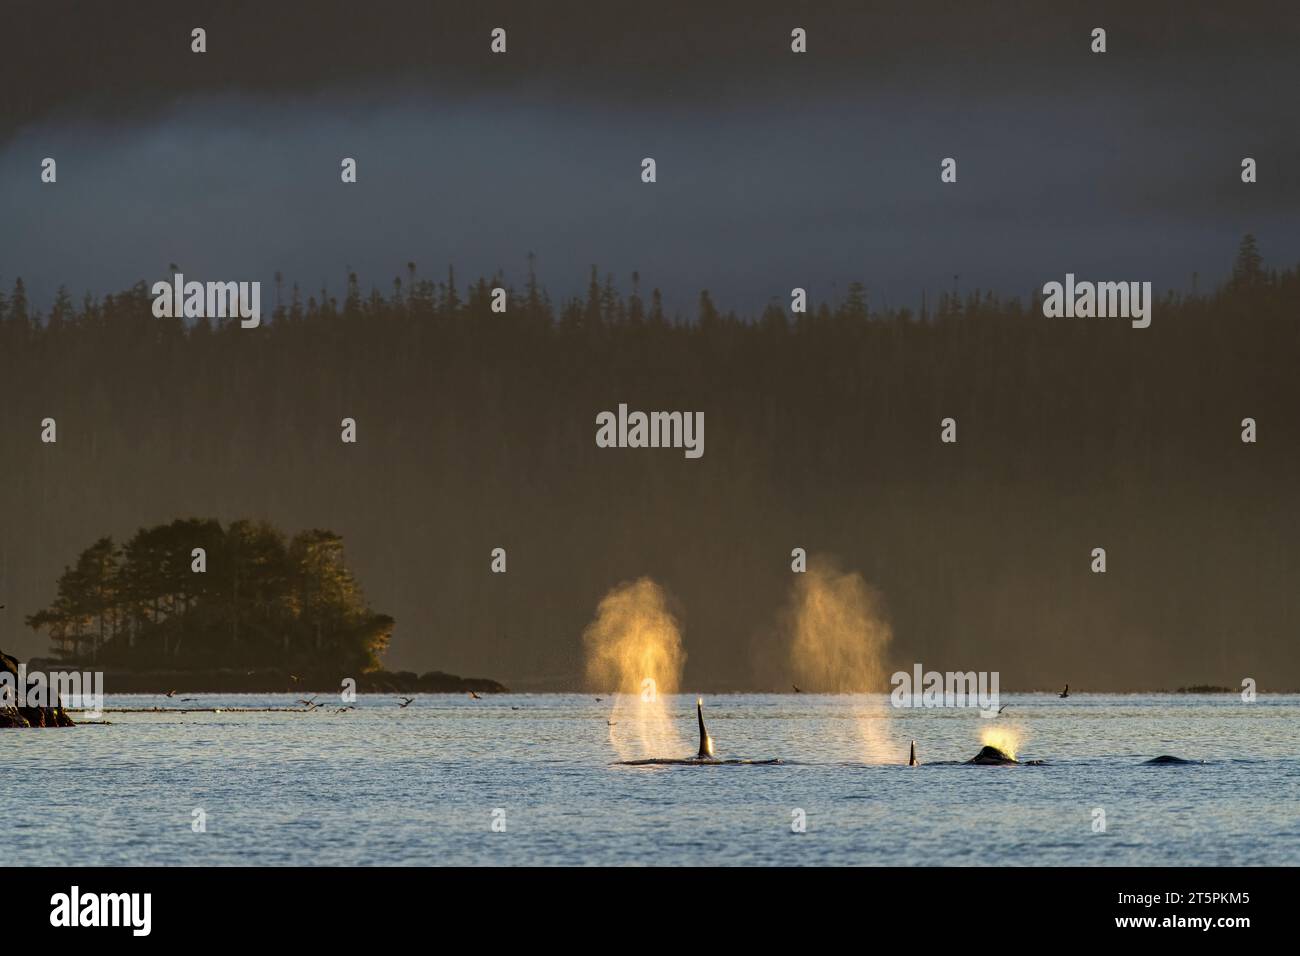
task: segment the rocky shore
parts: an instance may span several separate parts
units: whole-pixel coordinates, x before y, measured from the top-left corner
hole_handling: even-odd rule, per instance
[[[75,725],[62,706],[62,700],[57,700],[54,706],[18,706],[19,661],[0,650],[0,677],[5,693],[0,702],[0,728],[65,727]]]

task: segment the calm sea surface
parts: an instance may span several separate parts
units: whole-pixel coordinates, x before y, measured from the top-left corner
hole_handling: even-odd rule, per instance
[[[0,732],[5,754],[0,774],[0,854],[12,864],[303,864],[307,865],[464,864],[1093,864],[1300,864],[1300,696],[1262,696],[1247,705],[1235,695],[1002,695],[1007,714],[990,722],[971,710],[888,710],[880,698],[810,695],[717,695],[706,700],[706,717],[720,757],[782,758],[781,766],[621,767],[610,737],[611,704],[588,695],[422,696],[402,710],[391,695],[362,695],[354,711],[298,713],[105,713],[111,723],[66,730]],[[1043,758],[1045,766],[995,767],[940,765],[973,756],[991,725],[1019,734],[1021,759]],[[289,695],[204,695],[191,704],[134,695],[109,697],[105,707],[291,707]],[[688,755],[697,747],[693,696],[667,701]],[[1192,766],[1141,766],[1161,753],[1206,761]],[[912,738],[926,766],[905,766]],[[791,832],[797,809],[806,816],[806,833]],[[206,833],[191,827],[200,808],[206,816]],[[897,762],[865,766],[866,754]]]

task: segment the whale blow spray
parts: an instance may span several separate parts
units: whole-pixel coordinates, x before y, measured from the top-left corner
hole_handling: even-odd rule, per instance
[[[893,632],[884,613],[880,596],[858,573],[841,571],[833,559],[821,556],[813,558],[806,572],[797,575],[784,621],[789,635],[789,664],[796,683],[806,691],[859,695],[853,706],[854,731],[856,755],[868,763],[894,763],[899,759],[889,741],[891,710],[883,693],[888,687],[885,657]]]
[[[621,760],[682,757],[686,746],[668,711],[667,695],[677,693],[686,656],[677,619],[669,609],[668,593],[648,577],[617,585],[599,602],[595,617],[584,632],[587,683],[594,691],[613,691],[614,703],[610,717],[610,740]]]

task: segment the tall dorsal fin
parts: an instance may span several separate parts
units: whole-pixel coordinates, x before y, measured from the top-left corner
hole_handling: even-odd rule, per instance
[[[713,757],[713,746],[711,738],[708,734],[705,725],[702,714],[702,698],[697,698],[697,716],[699,728],[700,738],[699,750],[697,756],[699,758]]]
[[[911,741],[911,745],[909,759],[909,766],[917,766],[915,739]]]

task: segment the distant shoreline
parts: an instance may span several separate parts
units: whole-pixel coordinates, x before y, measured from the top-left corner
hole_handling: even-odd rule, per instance
[[[298,673],[280,669],[223,669],[134,671],[105,669],[103,683],[105,694],[166,694],[172,691],[188,693],[338,693],[346,679],[354,679],[357,693],[507,693],[509,688],[494,679],[479,677],[463,677],[438,671],[424,673],[379,671],[353,675],[305,671]],[[28,670],[98,670],[94,663],[76,663],[34,659],[28,663]]]
[[[516,689],[487,677],[466,677],[439,671],[424,672],[379,670],[356,675],[325,671],[292,671],[281,668],[219,668],[136,671],[110,668],[103,670],[105,694],[220,693],[338,693],[347,677],[356,681],[355,691],[364,694],[409,693],[552,694],[563,695],[592,693],[582,687],[539,686],[528,681]],[[1070,695],[1236,695],[1241,689],[1208,683],[1171,688],[1150,688],[1138,690],[1114,690],[1099,688],[1073,690]],[[58,661],[48,658],[32,658],[27,665],[28,671],[100,670],[93,662]],[[711,688],[706,686],[680,692],[687,696],[697,693],[716,695],[796,695],[787,690],[767,689]],[[1002,688],[1001,695],[1057,694],[1056,688]],[[1271,694],[1300,693],[1300,690],[1272,688]],[[887,689],[875,693],[888,696]]]

